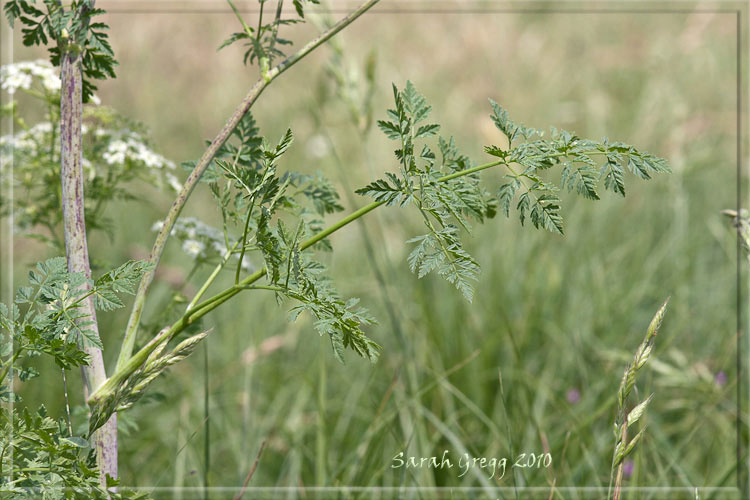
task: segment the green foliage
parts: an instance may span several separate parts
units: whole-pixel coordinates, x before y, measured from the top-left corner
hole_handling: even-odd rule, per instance
[[[92,321],[83,314],[82,303],[87,298],[93,295],[96,308],[104,311],[124,306],[118,294],[124,293],[133,294],[137,283],[142,275],[152,265],[138,261],[131,261],[106,274],[95,281],[87,280],[83,273],[68,273],[65,257],[56,257],[38,263],[35,269],[29,272],[29,285],[17,289],[15,303],[10,305],[0,304],[0,328],[3,333],[3,347],[8,355],[12,350],[15,356],[3,364],[3,376],[0,383],[5,383],[5,374],[12,375],[16,369],[12,362],[22,354],[31,357],[44,353],[52,356],[57,364],[64,369],[85,364],[85,354],[77,348],[84,344],[101,347],[101,342],[95,331],[90,328]]]
[[[94,323],[80,309],[85,295],[89,295],[84,285],[87,281],[83,273],[68,273],[65,259],[61,256],[37,264],[37,269],[29,272],[29,283],[33,286],[20,288],[16,293],[15,304],[29,304],[22,323],[17,325],[14,330],[23,331],[30,325],[38,332],[46,333],[56,339],[68,340],[72,342],[93,345],[101,348],[101,343],[95,331],[89,328]]]
[[[542,132],[536,129],[526,127],[520,124],[517,124],[510,120],[507,111],[501,107],[493,100],[489,99],[491,105],[493,109],[493,113],[491,116],[492,121],[499,130],[505,134],[509,142],[509,146],[512,146],[512,142],[518,137],[521,136],[526,140],[535,135],[540,135],[541,137]]]
[[[273,63],[274,59],[285,56],[285,53],[278,47],[283,45],[290,46],[293,42],[278,36],[280,26],[296,24],[304,20],[304,8],[306,4],[318,4],[320,0],[293,0],[293,2],[298,19],[281,19],[282,1],[277,2],[277,10],[273,22],[263,24],[263,9],[268,0],[258,0],[260,11],[257,28],[250,27],[242,18],[232,2],[228,2],[233,9],[243,27],[243,31],[234,33],[220,45],[219,50],[238,42],[245,41],[246,50],[243,59],[244,64],[253,64],[257,59],[261,66],[265,65],[265,70]]]
[[[69,51],[80,53],[82,62],[83,86],[82,93],[84,102],[88,102],[97,88],[91,81],[115,77],[114,68],[117,64],[106,31],[108,27],[105,23],[91,22],[94,17],[105,13],[103,9],[93,8],[92,0],[75,0],[66,8],[57,0],[43,0],[45,11],[35,7],[36,1],[10,0],[5,3],[3,9],[12,28],[17,19],[22,24],[23,42],[24,46],[47,45],[53,40],[57,45],[50,48],[50,60],[55,66],[59,66],[61,55]]]
[[[295,321],[302,311],[314,317],[314,326],[320,335],[328,335],[336,358],[343,362],[345,349],[350,349],[373,362],[377,360],[379,346],[365,335],[362,326],[373,324],[374,320],[364,308],[357,307],[358,299],[342,299],[325,273],[325,269],[305,243],[305,238],[319,232],[322,222],[319,217],[342,209],[332,185],[320,175],[310,176],[292,172],[279,175],[277,171],[278,161],[293,143],[293,134],[289,129],[274,147],[259,138],[252,116],[247,114],[228,144],[224,145],[215,158],[216,173],[209,185],[222,213],[225,245],[216,265],[216,272],[226,268],[231,256],[236,256],[235,287],[229,291],[248,289],[273,292],[279,302],[290,299],[299,303],[291,308],[290,319]],[[113,377],[91,397],[90,434],[103,425],[113,412],[128,408],[143,395],[148,385],[168,367],[186,357],[205,338],[206,332],[191,336],[164,354],[164,349],[175,336],[193,323],[192,315],[210,306],[212,299],[196,304],[199,294],[179,319],[139,352],[148,352],[147,358],[134,369]],[[240,278],[242,269],[249,271],[253,266],[242,266],[247,257],[263,261],[263,273],[254,275],[266,277],[266,284],[244,285]],[[199,236],[198,226],[196,221],[174,225],[199,246],[209,246]],[[196,267],[210,262],[203,250],[196,254]],[[330,248],[330,244],[322,240],[322,249]],[[293,221],[295,230],[290,229],[289,221]]]
[[[92,290],[96,309],[105,311],[123,307],[125,306],[117,294],[120,293],[135,295],[138,284],[143,274],[154,267],[152,264],[142,261],[129,261],[115,269],[98,278],[95,282]]]
[[[401,179],[393,173],[387,172],[386,175],[387,179],[379,179],[358,190],[357,193],[363,195],[370,196],[376,200],[390,206],[394,205],[403,206],[411,202],[412,198],[405,191]]]
[[[261,261],[266,269],[267,285],[254,288],[272,290],[280,301],[287,297],[300,303],[291,310],[290,318],[295,320],[303,310],[314,317],[316,331],[330,337],[335,356],[342,361],[344,349],[349,348],[374,362],[377,358],[377,345],[367,337],[360,326],[372,324],[373,320],[363,308],[355,308],[358,299],[342,300],[325,272],[325,267],[315,258],[312,251],[301,247],[304,240],[318,232],[323,224],[322,216],[343,210],[339,197],[331,183],[320,174],[313,176],[290,172],[279,174],[277,170],[278,161],[293,143],[293,135],[289,129],[275,146],[271,146],[259,137],[252,115],[247,114],[233,134],[234,140],[224,145],[215,161],[221,173],[221,179],[209,184],[221,210],[227,242],[236,241],[234,245],[227,244],[227,252],[240,253],[242,262],[247,256]],[[329,241],[322,240],[322,249],[331,249]],[[241,233],[237,237],[230,235],[233,227]]]
[[[479,270],[479,265],[462,247],[458,235],[458,228],[452,225],[446,225],[443,229],[437,230],[431,225],[427,225],[433,232],[409,240],[408,243],[418,243],[408,257],[409,266],[412,272],[417,273],[419,278],[435,270],[448,281],[456,286],[463,294],[467,300],[471,301],[473,296],[473,289],[472,282],[478,278]]]
[[[507,112],[492,100],[493,121],[499,130],[505,134],[510,144],[520,136],[526,141],[515,147],[505,150],[497,146],[488,146],[484,149],[489,154],[501,159],[511,172],[505,177],[509,180],[499,188],[497,197],[501,211],[507,216],[519,190],[517,207],[522,225],[528,217],[536,228],[542,228],[559,234],[563,233],[560,199],[557,193],[561,190],[556,185],[542,178],[542,172],[560,166],[560,186],[568,191],[574,191],[586,199],[599,200],[598,185],[603,178],[605,188],[621,195],[625,196],[624,174],[627,169],[641,179],[650,179],[654,173],[670,172],[670,168],[664,159],[639,151],[634,147],[620,142],[610,143],[606,137],[599,142],[581,138],[570,132],[552,127],[549,139],[544,139],[542,131],[515,124],[508,117]],[[524,170],[516,171],[511,164],[519,165]],[[594,158],[600,158],[604,161],[599,165]],[[535,135],[539,138],[531,140]]]
[[[392,173],[356,191],[386,205],[414,205],[423,217],[428,233],[408,241],[416,244],[408,259],[410,269],[420,277],[434,271],[456,286],[470,302],[473,295],[473,284],[479,274],[479,264],[464,250],[460,237],[460,229],[470,231],[469,218],[481,222],[494,216],[497,209],[509,217],[511,205],[515,204],[522,225],[529,219],[535,227],[563,235],[563,223],[558,186],[543,178],[545,171],[561,166],[561,187],[592,200],[598,200],[597,184],[603,177],[605,188],[624,195],[623,173],[626,168],[642,179],[649,179],[653,173],[669,172],[669,167],[663,159],[641,152],[626,144],[584,140],[569,132],[552,128],[550,139],[544,139],[542,131],[517,124],[510,120],[507,112],[491,99],[493,123],[508,139],[509,149],[487,145],[486,152],[499,160],[478,167],[458,151],[453,139],[438,138],[438,144],[442,158],[440,162],[428,144],[418,140],[436,136],[440,125],[425,122],[432,108],[409,81],[405,89],[400,91],[394,86],[395,109],[388,110],[388,120],[379,121],[378,126],[388,138],[399,141],[401,146],[394,152],[400,164],[400,176]],[[503,164],[509,172],[493,198],[480,183],[477,171]],[[591,157],[604,157],[604,163],[600,167]],[[513,147],[513,142],[520,139],[525,141]]]
[[[13,305],[0,304],[0,332],[2,336],[0,370],[0,402],[14,401],[15,409],[5,403],[0,410],[1,446],[4,451],[0,457],[0,491],[9,495],[2,498],[110,498],[100,484],[93,451],[86,438],[72,434],[70,422],[50,417],[43,405],[33,415],[27,407],[21,407],[21,400],[11,389],[14,377],[24,382],[38,376],[38,372],[30,363],[32,359],[43,354],[50,356],[60,368],[64,370],[88,364],[88,355],[80,348],[84,343],[101,347],[100,339],[90,327],[94,323],[82,313],[82,302],[93,295],[96,307],[102,311],[124,306],[118,294],[125,293],[132,294],[140,278],[150,265],[142,262],[128,262],[94,281],[86,279],[83,273],[68,273],[65,257],[55,257],[39,263],[28,275],[29,286],[18,288]],[[144,498],[123,491],[111,498]]]
[[[439,163],[433,150],[425,143],[416,154],[416,140],[436,136],[440,126],[432,123],[423,123],[432,111],[424,97],[419,94],[411,82],[407,82],[406,88],[400,92],[394,85],[393,91],[396,108],[388,111],[389,120],[378,121],[379,128],[391,139],[400,141],[401,147],[394,152],[401,165],[400,177],[394,174],[387,174],[387,180],[379,180],[356,192],[363,195],[369,195],[387,204],[413,204],[422,214],[428,233],[408,241],[417,244],[408,259],[411,270],[420,277],[434,271],[456,286],[470,302],[473,295],[472,282],[476,280],[479,272],[479,264],[464,249],[459,236],[459,227],[470,231],[469,218],[481,221],[494,215],[493,201],[481,185],[476,174],[458,176],[444,181],[443,176],[457,173],[471,166],[470,160],[459,152],[452,137],[447,140],[440,136],[438,144],[442,159]]]
[[[309,279],[309,275],[299,273],[298,278],[303,284],[296,289],[291,288],[285,289],[282,293],[287,296],[299,300],[301,304],[291,309],[290,318],[294,321],[301,312],[306,311],[313,315],[315,319],[314,328],[322,335],[327,334],[330,338],[334,354],[340,362],[344,364],[344,354],[345,348],[350,348],[358,354],[374,363],[378,358],[380,346],[366,336],[360,325],[370,325],[376,323],[365,308],[355,308],[360,299],[354,298],[350,299],[345,302],[340,299],[335,289],[328,287],[326,281]]]
[[[42,405],[34,414],[25,407],[20,411],[9,412],[4,406],[0,413],[0,447],[4,451],[0,457],[0,497],[7,499],[29,499],[34,498],[57,499],[147,499],[146,493],[137,493],[121,488],[116,492],[105,490],[99,483],[99,474],[89,442],[83,437],[71,435],[68,431],[64,419],[53,419]],[[108,477],[108,488],[116,487],[120,482]]]

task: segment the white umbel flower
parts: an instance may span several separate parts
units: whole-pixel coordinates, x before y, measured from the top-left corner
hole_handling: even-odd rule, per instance
[[[205,249],[205,244],[200,241],[189,239],[184,241],[182,247],[185,252],[191,257],[195,258],[202,254]]]
[[[182,250],[194,260],[215,262],[226,258],[227,248],[223,231],[208,225],[194,217],[184,217],[179,219],[174,223],[170,235],[182,243]],[[246,272],[254,272],[256,268],[249,255],[245,253],[240,264],[241,269]],[[164,226],[164,221],[155,221],[152,227],[152,231],[160,231]],[[240,252],[233,252],[232,258],[235,262],[239,262]]]
[[[15,155],[22,156],[34,156],[39,154],[40,145],[46,146],[49,142],[50,135],[52,132],[52,124],[49,122],[41,122],[28,129],[21,131],[12,136],[8,135],[0,137],[0,153],[3,157],[3,161],[9,161],[11,156]]]
[[[25,61],[11,64],[0,67],[0,89],[5,90],[12,95],[19,89],[25,90],[29,90],[35,80],[38,81],[43,90],[48,93],[58,93],[61,88],[61,81],[56,69],[46,60],[39,59],[35,61]]]
[[[115,140],[110,142],[106,150],[102,156],[107,163],[111,165],[124,163],[127,155],[128,145],[127,143],[121,140]]]
[[[129,131],[119,136],[110,131],[100,129],[93,132],[97,137],[101,137],[109,135],[115,137],[109,144],[102,156],[109,165],[124,164],[126,160],[142,163],[148,168],[157,169],[165,169],[174,170],[175,166],[173,162],[152,150],[144,143],[139,134]]]

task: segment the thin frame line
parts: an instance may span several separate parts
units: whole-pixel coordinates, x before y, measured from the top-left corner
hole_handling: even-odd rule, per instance
[[[427,491],[448,493],[457,491],[485,493],[489,490],[494,493],[512,493],[516,487],[511,486],[475,487],[419,487],[415,486],[393,487],[366,486],[364,487],[350,486],[319,487],[315,486],[268,486],[266,487],[246,487],[243,491],[268,492],[283,492],[287,493],[300,492],[314,492],[318,493],[335,492],[350,492],[354,493],[373,492],[415,493]],[[721,492],[730,493],[740,493],[738,489],[734,487],[689,486],[673,487],[639,487],[625,486],[620,489],[624,492],[642,493],[671,491],[683,492],[688,494]],[[238,492],[244,489],[239,486],[226,487],[222,486],[211,487],[207,489],[202,486],[182,487],[131,487],[123,486],[129,490],[137,491],[164,492],[176,491],[202,493],[207,490],[213,492]],[[518,488],[528,492],[549,494],[550,491],[571,492],[607,492],[607,486],[585,486],[579,487],[546,485],[548,486],[526,486]],[[80,491],[69,487],[47,488],[47,490],[62,491]],[[38,488],[28,488],[33,491]]]
[[[465,9],[382,9],[374,10],[369,14],[464,14],[504,13],[523,14],[527,13],[550,14],[658,14],[736,13],[736,102],[737,106],[736,133],[737,210],[739,215],[741,207],[742,138],[741,134],[742,106],[741,95],[742,13],[741,9],[581,9],[484,9],[469,8]],[[741,470],[743,444],[742,437],[742,338],[742,313],[741,244],[738,233],[737,246],[737,309],[736,313],[737,329],[737,418],[737,489],[724,487],[711,488],[671,487],[623,487],[623,491],[654,491],[675,490],[688,492],[701,490],[720,491],[743,491],[743,476]],[[252,487],[247,490],[259,490],[366,491],[400,491],[412,489],[419,490],[484,491],[486,488],[462,487],[447,488],[417,487],[345,487],[334,488],[318,487],[302,488]],[[2,264],[8,267],[8,286],[6,292],[12,304],[13,290],[13,181],[13,154],[10,154],[10,175],[7,188],[11,209],[2,233],[8,233],[8,256]],[[225,10],[196,9],[192,10],[162,9],[121,9],[109,7],[107,13],[116,14],[227,14]],[[592,490],[600,491],[601,487],[573,487],[559,486],[552,489],[559,490],[581,491]],[[10,53],[10,61],[13,62],[13,30],[9,30],[10,34],[10,43],[4,43]],[[523,490],[539,490],[549,491],[550,487],[522,487]],[[175,488],[160,488],[136,487],[130,489],[173,490]],[[345,13],[349,10],[337,9],[323,10],[330,13]],[[213,487],[208,490],[224,490],[229,491],[236,488]],[[239,9],[243,12],[253,13],[258,11],[251,9]],[[13,136],[13,122],[10,118],[10,135]],[[182,487],[180,491],[190,491],[190,487]],[[11,400],[8,404],[12,411],[13,405]],[[12,393],[12,382],[9,387]],[[6,28],[3,33],[9,32]],[[495,490],[504,490],[499,487]]]
[[[0,165],[0,190],[6,197],[9,208],[9,215],[0,224],[0,234],[7,243],[7,253],[0,264],[0,300],[4,297],[12,310],[14,295],[14,250],[13,246],[14,228],[14,214],[13,210],[14,202],[14,162],[15,144],[11,143],[11,152],[4,165]],[[5,49],[0,49],[0,64],[6,60],[12,63],[14,58],[14,29],[8,29],[7,25],[3,24],[4,28],[0,32],[0,39]],[[9,390],[10,397],[6,404],[10,415],[10,435],[14,435],[14,421],[13,416],[14,408],[13,361],[11,364]],[[5,126],[7,128],[9,137],[13,140],[14,134],[14,123],[12,114],[0,122],[0,134]],[[4,106],[7,102],[13,100],[12,96],[0,90],[0,106]],[[14,449],[11,447],[9,458],[11,474],[9,478],[13,479]],[[11,347],[11,361],[15,354],[15,343],[11,333],[10,337]],[[1,174],[6,172],[10,174],[6,176]]]
[[[607,10],[599,9],[466,9],[375,9],[368,12],[368,15],[381,14],[502,14],[621,14],[625,13],[632,14],[693,14],[714,13],[733,14],[738,13],[737,9],[613,9]],[[213,9],[171,9],[167,8],[161,9],[157,7],[153,9],[146,8],[132,9],[108,9],[107,14],[220,14],[233,15],[225,10]],[[349,10],[337,9],[320,9],[321,13],[344,14],[351,12]],[[260,11],[252,9],[237,9],[241,12],[253,14]]]
[[[743,412],[743,379],[744,373],[742,355],[743,340],[742,309],[743,302],[742,287],[742,275],[743,249],[738,227],[737,237],[736,252],[736,298],[737,302],[736,319],[737,324],[736,333],[737,406],[736,425],[737,472],[737,487],[748,496],[748,478],[740,472],[743,470],[744,444],[742,437],[743,424],[742,420]],[[742,12],[739,8],[736,13],[736,154],[736,166],[737,184],[736,189],[737,203],[737,216],[740,217],[742,206],[742,101],[741,97],[742,67]]]

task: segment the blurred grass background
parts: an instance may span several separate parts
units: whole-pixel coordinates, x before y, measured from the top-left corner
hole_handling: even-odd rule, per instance
[[[513,120],[540,128],[554,125],[597,140],[604,135],[667,158],[675,172],[644,183],[629,175],[625,200],[607,193],[599,203],[564,195],[565,237],[543,233],[500,216],[475,229],[466,246],[483,266],[473,305],[465,302],[452,286],[433,276],[419,280],[407,270],[407,239],[420,233],[421,221],[387,207],[331,237],[336,253],[325,257],[341,293],[359,297],[381,322],[370,333],[384,348],[375,366],[350,356],[342,367],[305,319],[291,325],[272,297],[244,294],[206,321],[215,330],[207,342],[210,419],[204,418],[204,353],[199,352],[155,383],[150,400],[121,415],[120,468],[124,484],[168,487],[203,486],[206,467],[204,442],[210,431],[209,484],[240,487],[263,441],[267,444],[251,483],[256,486],[542,486],[608,486],[613,442],[612,426],[618,382],[653,313],[668,295],[672,298],[651,362],[637,385],[642,397],[656,393],[647,415],[648,427],[626,486],[732,486],[736,484],[736,239],[720,210],[736,205],[736,14],[708,9],[637,12],[601,3],[557,10],[533,2],[502,10],[495,4],[384,2],[340,35],[349,77],[361,76],[368,56],[376,61],[373,111],[378,120],[391,105],[391,84],[412,80],[433,106],[433,117],[478,164],[486,160],[481,147],[504,140],[489,120],[488,96],[505,106]],[[192,2],[184,13],[135,2],[103,2],[119,66],[118,79],[102,83],[98,94],[106,104],[149,126],[158,151],[177,162],[196,159],[258,76],[255,68],[242,67],[240,49],[215,50],[239,26],[223,2]],[[322,171],[340,188],[346,209],[361,207],[367,200],[344,194],[395,168],[391,143],[376,129],[360,134],[326,70],[332,52],[326,46],[274,82],[252,110],[264,134],[272,143],[290,126],[297,140],[281,166],[304,172]],[[108,214],[119,224],[114,238],[92,237],[92,258],[112,265],[147,252],[155,238],[150,229],[172,200],[144,189],[145,203],[115,205]],[[453,454],[514,459],[521,453],[551,453],[551,467],[508,470],[500,481],[479,468],[460,478],[457,469],[391,468],[393,456],[439,457],[446,448]],[[162,262],[168,278],[153,289],[145,320],[162,306],[172,281],[186,275],[191,265],[176,244],[169,247]],[[127,311],[100,316],[108,361],[113,364],[127,315]],[[63,412],[62,386],[32,384],[26,402],[46,402],[53,412]],[[183,213],[214,223],[220,218],[203,184]],[[44,250],[24,239],[14,243],[19,281]],[[316,34],[314,24],[284,30],[298,44]],[[15,60],[35,56],[18,42]],[[488,172],[487,185],[499,185],[501,172]],[[243,4],[250,25],[256,19],[248,1]],[[70,391],[75,405],[82,402],[76,385]],[[355,3],[337,2],[336,12]]]

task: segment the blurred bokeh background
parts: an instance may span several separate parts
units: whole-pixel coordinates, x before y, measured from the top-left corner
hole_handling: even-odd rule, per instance
[[[348,211],[368,202],[352,191],[396,168],[392,143],[368,120],[383,118],[392,101],[391,82],[401,87],[410,79],[433,106],[433,118],[477,164],[486,161],[483,146],[503,141],[491,122],[488,96],[504,106],[515,121],[539,128],[555,125],[588,138],[621,140],[668,159],[674,172],[644,183],[629,175],[625,199],[607,193],[598,203],[564,194],[565,237],[540,232],[501,215],[474,229],[467,246],[483,267],[472,305],[437,276],[419,280],[407,270],[408,239],[420,233],[422,221],[397,209],[382,208],[332,237],[335,252],[324,257],[342,294],[360,297],[380,322],[369,333],[384,349],[375,366],[352,356],[341,366],[304,317],[292,324],[271,296],[243,295],[205,321],[215,329],[203,349],[159,379],[146,402],[121,415],[120,468],[124,485],[171,487],[241,485],[264,440],[266,444],[252,486],[540,486],[606,486],[609,482],[616,393],[620,378],[655,311],[668,296],[672,299],[650,363],[637,384],[642,399],[653,392],[645,438],[631,457],[626,486],[733,486],[736,482],[736,347],[737,317],[736,236],[721,210],[736,207],[737,19],[735,12],[709,4],[669,3],[629,9],[627,4],[391,2],[385,0],[335,39],[343,54],[326,45],[282,76],[262,95],[252,111],[264,135],[273,143],[290,126],[297,139],[280,167],[326,175],[339,189]],[[257,68],[243,66],[241,48],[215,49],[239,26],[227,5],[219,1],[185,2],[102,1],[119,65],[117,79],[100,84],[101,102],[146,125],[159,152],[176,162],[196,160],[258,76]],[[172,202],[164,193],[143,186],[143,201],[113,204],[107,214],[119,225],[113,237],[93,235],[91,257],[103,266],[146,255],[155,235],[150,229]],[[457,469],[391,468],[396,453],[419,457],[439,456],[447,448],[452,454],[513,459],[522,453],[551,453],[551,467],[509,469],[500,481],[479,468],[460,478]],[[153,290],[145,315],[146,323],[192,267],[189,258],[173,243],[162,261],[162,280]],[[282,29],[298,46],[357,3],[337,2],[330,8],[311,9],[307,23]],[[108,363],[113,364],[128,311],[100,315]],[[49,250],[29,239],[14,239],[16,279]],[[221,218],[204,184],[200,186],[184,213],[218,225]],[[34,384],[25,396],[29,404],[44,401],[53,413],[63,412],[62,386]],[[252,26],[258,11],[250,1],[236,3]],[[13,48],[16,61],[40,56],[18,43]],[[365,111],[368,66],[373,71],[370,117]],[[487,185],[498,186],[503,172],[486,172]],[[83,404],[74,381],[71,403]],[[200,272],[184,290],[200,285]]]

